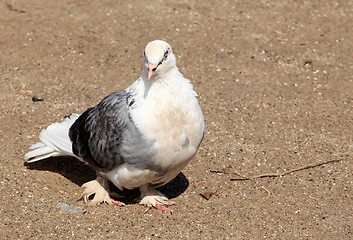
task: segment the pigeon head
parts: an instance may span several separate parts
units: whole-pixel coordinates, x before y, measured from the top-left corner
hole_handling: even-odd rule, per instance
[[[167,42],[160,40],[155,40],[148,43],[145,49],[143,59],[143,65],[147,73],[147,79],[150,80],[158,76],[164,75],[166,73],[171,69],[176,67],[176,60],[171,47]]]

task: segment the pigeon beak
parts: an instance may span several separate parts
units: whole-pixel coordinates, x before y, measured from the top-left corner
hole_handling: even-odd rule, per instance
[[[148,67],[148,80],[151,80],[152,76],[154,75],[157,68],[157,65],[153,64],[150,64],[149,62]]]

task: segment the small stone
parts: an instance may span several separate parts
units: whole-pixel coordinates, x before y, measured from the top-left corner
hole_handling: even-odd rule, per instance
[[[84,213],[87,211],[77,206],[66,204],[58,204],[57,207],[58,208],[63,212],[76,213]]]
[[[44,101],[44,99],[40,97],[36,96],[33,96],[32,99],[33,102]]]

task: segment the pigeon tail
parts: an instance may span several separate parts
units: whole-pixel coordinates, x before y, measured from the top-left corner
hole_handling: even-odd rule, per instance
[[[31,151],[24,156],[28,163],[34,162],[55,156],[75,156],[72,151],[72,144],[69,137],[68,133],[70,128],[79,116],[78,114],[73,114],[65,118],[63,122],[55,123],[52,124],[45,129],[40,132],[39,138],[41,142],[36,143],[30,147]]]

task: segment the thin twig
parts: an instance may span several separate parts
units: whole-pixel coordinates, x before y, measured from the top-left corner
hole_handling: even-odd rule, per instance
[[[338,152],[330,155],[333,155],[331,156],[345,155],[349,155],[349,152],[343,152],[345,153]]]
[[[228,174],[228,172],[224,169],[220,170],[210,170],[211,173],[224,174]]]
[[[243,176],[237,173],[234,173],[242,178],[239,179],[235,178],[233,178],[229,180],[234,181],[251,180],[259,178],[272,177],[279,177],[295,172],[307,169],[316,167],[333,162],[338,162],[343,160],[341,159],[332,159],[334,160],[320,161],[313,163],[300,167],[285,171],[281,173],[268,173],[250,176],[250,177]]]
[[[288,40],[289,39],[279,38],[275,38],[280,41],[287,42]]]
[[[236,172],[234,172],[234,174],[244,179],[245,179],[249,178]]]
[[[268,196],[271,194],[268,189],[267,189],[263,186],[261,186],[261,189],[265,190],[267,192]]]

